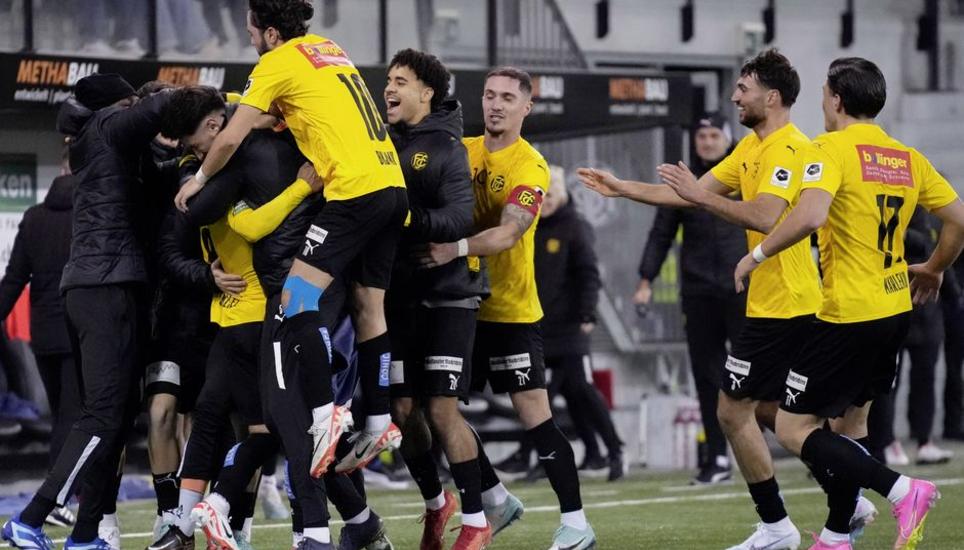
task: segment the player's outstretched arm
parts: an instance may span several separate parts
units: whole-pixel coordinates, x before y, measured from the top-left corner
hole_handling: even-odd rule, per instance
[[[323,181],[317,174],[310,162],[305,162],[299,170],[295,181],[273,199],[257,208],[252,208],[246,202],[242,201],[231,209],[228,215],[228,225],[248,242],[253,243],[258,241],[271,233],[280,226],[287,216],[311,194],[320,192],[324,189]]]
[[[447,263],[461,256],[487,256],[496,254],[512,247],[522,236],[535,220],[536,214],[526,207],[510,202],[503,208],[499,225],[483,231],[470,238],[457,242],[445,243],[431,243],[416,255],[422,268],[436,267]]]
[[[762,233],[768,233],[773,228],[788,205],[786,200],[768,193],[760,193],[753,200],[745,201],[725,198],[735,190],[720,182],[710,171],[698,179],[683,162],[675,164],[662,164],[656,168],[663,182],[681,198],[694,206],[700,207],[733,224]]]
[[[621,180],[608,171],[592,168],[577,168],[577,177],[584,186],[606,197],[620,197],[647,204],[659,206],[684,207],[696,206],[682,198],[666,185],[646,183],[628,180]]]
[[[912,278],[910,284],[913,303],[922,304],[932,300],[936,300],[942,283],[944,271],[954,263],[964,247],[964,204],[959,198],[947,205],[932,211],[943,223],[938,242],[934,251],[925,263],[908,266],[908,270]]]
[[[187,200],[201,190],[208,178],[213,176],[225,166],[243,141],[255,126],[262,121],[263,112],[256,108],[243,104],[238,106],[236,111],[229,121],[227,125],[216,137],[197,174],[189,179],[181,188],[175,198],[175,206],[182,211],[187,211]]]
[[[737,292],[741,292],[745,289],[744,282],[745,278],[762,262],[807,237],[822,226],[826,221],[833,198],[830,193],[821,189],[804,189],[798,203],[783,222],[778,225],[766,239],[738,263],[734,273],[734,281]]]

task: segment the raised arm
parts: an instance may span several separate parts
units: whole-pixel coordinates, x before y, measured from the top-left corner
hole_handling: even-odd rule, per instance
[[[320,191],[323,187],[311,164],[306,162],[299,170],[297,180],[290,185],[272,200],[257,208],[252,209],[245,201],[239,201],[231,210],[228,215],[228,222],[230,227],[247,241],[253,243],[258,241],[275,230],[296,207],[303,202],[306,197],[312,193]]]

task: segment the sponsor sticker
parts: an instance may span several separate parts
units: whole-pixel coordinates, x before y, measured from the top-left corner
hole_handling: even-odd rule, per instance
[[[531,366],[531,360],[529,352],[525,353],[498,357],[489,357],[490,371],[502,371],[527,368]]]
[[[770,184],[783,189],[788,189],[789,187],[792,171],[782,167],[779,166],[775,167],[771,177]]]
[[[751,363],[747,361],[740,360],[728,355],[725,365],[726,370],[742,376],[746,376],[750,373]]]
[[[821,162],[807,164],[804,170],[803,182],[814,182],[822,180],[823,165],[822,161]]]

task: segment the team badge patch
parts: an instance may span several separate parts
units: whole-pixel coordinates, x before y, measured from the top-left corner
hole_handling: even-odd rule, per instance
[[[803,182],[814,182],[822,180],[823,163],[817,162],[819,163],[813,163],[806,165],[804,171]]]
[[[423,170],[427,166],[429,159],[429,155],[424,152],[418,152],[413,155],[411,161],[411,165],[414,170],[419,171]]]
[[[793,172],[788,169],[777,166],[774,169],[770,182],[771,185],[788,190],[792,173]]]
[[[501,175],[497,175],[490,183],[490,188],[492,192],[500,192],[505,186],[505,178]]]

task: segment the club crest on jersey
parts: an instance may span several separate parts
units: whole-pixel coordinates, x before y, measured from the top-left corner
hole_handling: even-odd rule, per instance
[[[789,187],[792,171],[788,170],[788,169],[776,166],[771,177],[770,184],[783,189],[788,189]]]
[[[535,194],[529,190],[525,190],[520,192],[518,196],[518,200],[519,204],[525,207],[531,207],[534,203],[536,199]]]
[[[807,165],[804,170],[803,182],[813,182],[820,181],[822,178],[823,163],[818,162],[816,163],[811,163]]]
[[[414,170],[419,171],[423,170],[428,165],[429,155],[425,152],[418,152],[413,155],[411,161],[411,165]]]
[[[502,191],[505,186],[505,178],[501,175],[497,175],[489,184],[491,191],[496,193]]]

